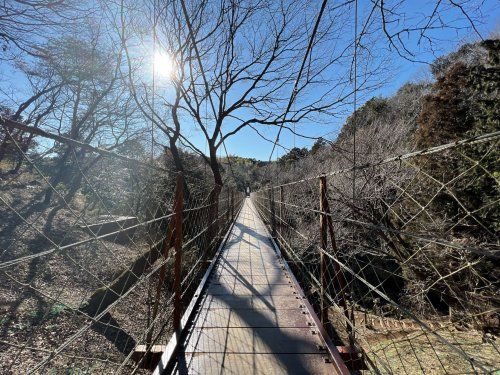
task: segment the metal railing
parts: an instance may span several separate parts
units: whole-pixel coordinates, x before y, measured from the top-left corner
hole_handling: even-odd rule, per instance
[[[288,181],[261,189],[252,195],[254,203],[276,240],[312,304],[352,370],[365,370],[377,373],[489,373],[500,368],[498,347],[495,341],[499,320],[497,263],[500,249],[497,235],[500,192],[497,161],[491,159],[498,147],[500,134],[497,132],[371,162],[295,181]],[[357,176],[353,191],[353,169]]]
[[[0,293],[1,309],[0,358],[2,372],[21,373],[45,373],[49,370],[58,371],[109,373],[140,373],[153,366],[158,354],[158,347],[164,346],[178,326],[183,313],[219,244],[243,201],[243,194],[228,186],[214,186],[197,170],[182,174],[169,169],[160,159],[133,159],[133,143],[107,149],[3,119],[0,124],[9,148],[0,161]],[[32,134],[33,148],[23,144],[23,134]]]

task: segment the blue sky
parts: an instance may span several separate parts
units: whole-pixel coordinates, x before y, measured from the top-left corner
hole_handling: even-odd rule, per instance
[[[428,65],[424,63],[415,63],[401,58],[393,51],[390,55],[391,63],[388,67],[391,71],[391,79],[380,88],[372,92],[370,96],[391,96],[406,82],[420,80],[429,75]],[[242,131],[230,139],[226,143],[229,153],[245,157],[250,157],[262,160],[268,160],[272,148],[271,144],[263,140],[249,128]],[[453,51],[463,43],[479,40],[478,36],[469,30],[465,32],[456,32],[449,30],[439,30],[433,34],[438,48],[434,53],[420,50],[418,58],[431,63],[435,58]],[[482,8],[483,16],[481,23],[476,25],[484,39],[494,30],[499,30],[500,22],[500,2],[486,0]],[[330,133],[327,138],[333,139],[345,120],[345,115],[337,118],[332,118],[331,122],[320,124],[305,124],[297,126],[297,130],[309,136],[319,136]],[[289,148],[294,146],[301,147],[310,147],[314,141],[295,136],[284,130],[280,138],[280,143]],[[423,8],[425,2],[415,0],[407,3],[406,12],[415,14],[429,10]],[[275,140],[277,130],[261,127],[260,131],[269,138]],[[415,51],[419,51],[415,40],[408,40],[409,45],[413,47]],[[273,159],[283,154],[284,150],[280,150],[273,155]],[[464,26],[464,24],[457,24],[457,26]]]
[[[424,63],[417,63],[402,59],[393,49],[385,54],[389,60],[385,67],[390,75],[390,79],[386,80],[383,86],[366,94],[358,103],[358,107],[368,98],[374,96],[390,96],[404,83],[421,79],[428,74],[428,65]],[[438,29],[431,34],[437,48],[432,53],[418,44],[415,38],[405,40],[406,45],[413,51],[420,60],[431,62],[438,56],[451,52],[464,43],[478,40],[478,36],[470,30],[462,30]],[[231,154],[263,160],[268,160],[273,145],[262,139],[251,128],[246,128],[226,141],[227,150]],[[9,103],[9,95],[22,99],[25,83],[23,77],[7,63],[0,61],[0,98],[5,103]],[[341,127],[346,117],[352,110],[346,107],[346,112],[324,120],[321,124],[305,122],[296,126],[297,131],[310,136],[316,137],[328,134],[327,138],[334,139],[336,134]],[[481,8],[482,15],[480,21],[476,26],[483,37],[487,37],[493,30],[499,31],[500,15],[500,3],[496,0],[485,0]],[[428,14],[432,11],[435,1],[414,1],[405,1],[402,11],[408,16],[407,22],[412,22],[411,17],[419,18],[423,13]],[[301,147],[310,147],[314,141],[295,136],[284,129],[279,142],[289,149],[294,146]],[[189,139],[201,150],[205,149],[204,140],[200,130],[187,126]],[[361,24],[372,2],[366,0],[360,0],[360,6],[359,19]],[[277,128],[261,127],[258,130],[269,139],[276,139]],[[457,27],[463,27],[468,24],[463,17],[452,24]],[[380,43],[376,48],[387,48],[387,42],[382,39]],[[311,6],[311,25],[317,10]],[[279,149],[272,158],[283,155],[283,150]],[[315,1],[316,8],[319,8],[320,1]],[[225,156],[222,147],[219,155]]]

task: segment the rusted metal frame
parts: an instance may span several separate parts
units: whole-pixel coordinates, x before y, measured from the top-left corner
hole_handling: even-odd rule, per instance
[[[167,259],[169,250],[173,246],[175,250],[174,271],[174,301],[173,321],[174,329],[178,329],[181,309],[181,295],[180,286],[182,255],[182,243],[183,233],[182,229],[183,213],[183,197],[184,179],[182,173],[179,172],[177,176],[174,201],[173,206],[173,215],[169,223],[167,235],[162,256]],[[147,334],[144,352],[137,356],[141,362],[143,368],[153,369],[161,355],[162,345],[152,345],[152,338],[154,326],[151,326]],[[157,315],[161,292],[165,280],[167,263],[161,266],[155,297],[155,301],[151,318],[151,321],[155,321]],[[135,350],[140,352],[143,350]]]
[[[182,264],[182,260],[183,220],[183,177],[180,173],[177,178],[177,183],[180,187],[176,192],[174,215],[175,230],[174,247],[175,251],[174,268],[174,301],[173,322],[174,330],[179,333],[180,330],[180,323],[182,306],[181,305],[181,292],[180,288],[181,282]]]
[[[155,300],[151,316],[148,316],[148,330],[146,336],[145,345],[138,345],[135,349],[132,357],[138,364],[142,368],[153,369],[161,353],[158,352],[161,346],[156,345],[152,345],[153,339],[154,324],[149,325],[149,321],[154,322],[157,316],[161,292],[161,290],[165,280],[167,263],[164,263],[159,270],[159,279],[156,287]],[[182,175],[179,173],[177,180],[175,191],[175,196],[172,211],[174,212],[170,218],[167,229],[167,233],[164,241],[162,255],[164,259],[167,259],[170,248],[174,245],[174,235],[176,231],[175,211],[178,204],[178,200],[183,196],[179,197],[179,190],[182,194],[183,184]]]
[[[272,244],[275,251],[280,258],[283,259],[283,266],[288,273],[292,282],[310,315],[311,318],[317,327],[319,335],[332,359],[332,365],[337,369],[338,374],[347,375],[351,373],[346,366],[337,348],[332,341],[328,333],[324,328],[314,310],[312,306],[307,299],[300,285],[295,277],[286,260],[282,256],[281,252],[275,241],[271,236],[267,226],[265,226],[265,230]]]
[[[180,331],[173,334],[168,343],[152,375],[160,375],[166,373],[174,368],[177,353],[179,346],[185,338],[186,330],[201,302],[204,290],[206,289],[208,280],[214,268],[218,261],[235,223],[235,221],[233,221],[220,244],[217,251],[198,286],[193,297],[185,311],[180,322]],[[237,218],[243,208],[241,204],[235,216]]]
[[[340,289],[339,298],[346,320],[346,328],[349,340],[349,347],[340,347],[339,350],[350,370],[360,370],[366,368],[364,361],[366,357],[363,350],[356,347],[355,342],[355,318],[353,309],[350,315],[347,304],[346,293],[347,284],[344,273],[338,263],[334,262],[335,277]],[[336,241],[333,225],[333,221],[329,205],[327,192],[326,175],[321,178],[321,208],[322,216],[327,225],[334,257],[339,257],[339,252]],[[326,241],[325,243],[324,251],[321,252],[322,262],[327,259]],[[321,300],[323,304],[325,294]],[[361,352],[361,357],[357,356]]]
[[[324,327],[327,328],[329,322],[328,311],[328,305],[326,299],[326,295],[328,286],[327,275],[327,259],[324,252],[320,251],[320,319]],[[324,212],[320,215],[320,248],[326,251],[327,245],[327,218]],[[320,210],[323,212],[327,204],[326,189],[326,177],[322,176],[320,179]]]
[[[344,273],[338,263],[337,265],[334,261],[335,277],[340,289],[340,304],[342,307],[345,316],[347,320],[347,331],[349,335],[350,343],[353,346],[354,336],[354,314],[349,315],[349,312],[347,304],[346,293],[347,284]],[[338,257],[339,251],[337,246],[336,239],[333,226],[333,222],[330,210],[327,193],[325,191],[325,196],[324,205],[322,208],[328,228],[329,235],[334,256]],[[322,251],[322,256],[326,259],[326,255]],[[326,253],[326,246],[325,248],[324,247]]]
[[[172,235],[174,231],[175,221],[175,213],[179,191],[183,189],[182,183],[178,176],[176,183],[174,203],[172,208],[173,214],[169,221],[166,238],[163,249],[163,258],[167,259],[170,248],[174,245]],[[161,289],[164,284],[166,273],[166,269],[167,265],[166,263],[162,265],[159,274],[159,280],[157,284],[155,296],[155,301],[152,312],[151,321],[155,320],[158,310],[159,303],[161,291]],[[153,328],[148,333],[146,339],[146,344],[150,345],[152,340]]]

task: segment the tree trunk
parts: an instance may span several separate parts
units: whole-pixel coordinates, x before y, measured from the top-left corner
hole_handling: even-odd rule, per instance
[[[17,159],[16,166],[8,173],[13,174],[17,174],[21,167],[22,167],[24,159],[24,154],[28,151],[32,141],[34,137],[34,134],[30,134],[27,139],[25,143],[24,141],[21,147],[22,153],[20,152]]]
[[[43,203],[46,205],[50,204],[54,191],[52,187],[56,188],[57,184],[61,181],[65,171],[65,165],[70,155],[70,149],[69,146],[63,155],[57,163],[56,170],[55,174],[51,177],[50,181],[50,185],[46,190]]]
[[[210,167],[212,171],[215,185],[222,187],[223,185],[222,177],[219,164],[217,158],[216,152],[217,150],[211,142],[209,142],[210,154]]]
[[[178,149],[176,145],[176,139],[170,137],[169,142],[169,146],[172,157],[174,162],[175,168],[177,172],[184,172],[184,170],[181,158]]]

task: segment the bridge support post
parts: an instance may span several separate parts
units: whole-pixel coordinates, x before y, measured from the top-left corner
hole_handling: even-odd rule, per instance
[[[271,216],[271,221],[272,237],[275,238],[276,238],[276,225],[275,208],[274,189],[274,187],[271,187],[269,191],[270,206]]]
[[[174,268],[174,300],[173,323],[175,332],[180,332],[182,307],[181,304],[181,297],[182,293],[181,288],[182,247],[183,231],[182,227],[183,217],[183,176],[180,172],[177,177],[176,192],[174,210],[174,224],[175,230],[174,247],[175,251]]]
[[[328,316],[328,305],[326,299],[327,289],[328,285],[327,280],[327,259],[324,253],[327,247],[327,216],[325,210],[327,206],[327,191],[326,176],[321,176],[320,179],[320,229],[320,246],[323,251],[320,252],[320,319],[326,330],[329,319]]]
[[[181,277],[182,251],[182,227],[184,180],[182,173],[179,172],[177,176],[174,201],[172,209],[174,214],[169,221],[162,251],[163,259],[167,259],[170,248],[174,246],[175,251],[174,270],[174,301],[173,324],[176,331],[180,328],[181,300],[181,293],[180,289]],[[135,348],[132,359],[139,363],[141,368],[154,369],[161,356],[164,347],[160,345],[153,345],[153,338],[154,324],[158,312],[159,304],[161,297],[161,290],[164,284],[166,275],[166,264],[163,264],[159,272],[159,279],[157,284],[156,291],[152,313],[147,326],[146,345],[139,345]]]
[[[279,199],[280,203],[279,208],[279,221],[280,219],[279,226],[279,232],[281,240],[283,240],[283,224],[284,218],[283,220],[284,206],[284,188],[282,185],[278,188],[280,188]]]
[[[231,221],[234,221],[235,217],[235,209],[234,204],[235,206],[234,199],[234,190],[232,187],[231,190]]]
[[[339,252],[336,241],[328,199],[326,175],[320,178],[320,216],[321,244],[322,251],[320,257],[321,268],[320,272],[321,294],[321,320],[326,330],[328,322],[328,307],[326,304],[327,273],[328,260],[324,252],[327,248],[327,230],[329,235],[334,256],[338,256]],[[343,272],[339,264],[335,262],[333,266],[335,271],[334,278],[337,283],[340,290],[337,294],[339,298],[339,302],[343,309],[346,320],[346,330],[348,334],[350,347],[354,349],[354,332],[353,328],[355,324],[354,313],[349,314],[346,295],[347,283]]]

